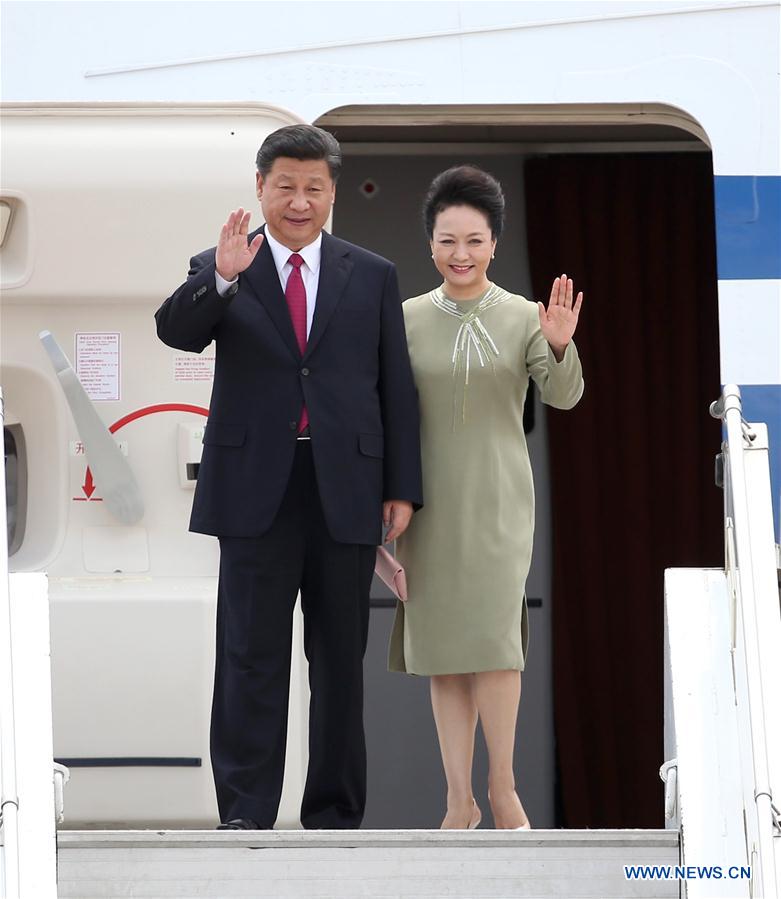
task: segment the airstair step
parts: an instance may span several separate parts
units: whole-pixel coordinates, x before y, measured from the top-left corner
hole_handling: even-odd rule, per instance
[[[60,831],[58,835],[58,896],[62,899],[112,899],[116,897],[143,897],[147,899],[194,899],[200,897],[278,899],[543,899],[550,897],[573,899],[666,899],[679,896],[676,880],[626,880],[623,865],[677,865],[679,856],[679,834],[669,830],[538,830],[522,832],[483,830],[470,832],[412,831],[280,831],[256,832],[176,831]]]

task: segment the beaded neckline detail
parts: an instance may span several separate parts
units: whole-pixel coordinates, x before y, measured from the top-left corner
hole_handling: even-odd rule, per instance
[[[455,340],[451,359],[453,367],[454,389],[453,427],[455,431],[457,417],[458,393],[461,392],[461,423],[466,421],[466,404],[472,355],[476,356],[481,368],[489,364],[496,375],[494,359],[500,355],[498,348],[480,318],[480,314],[489,309],[506,301],[512,295],[491,282],[488,289],[479,300],[465,309],[463,305],[448,298],[440,286],[429,292],[432,304],[445,313],[457,318],[461,321]]]

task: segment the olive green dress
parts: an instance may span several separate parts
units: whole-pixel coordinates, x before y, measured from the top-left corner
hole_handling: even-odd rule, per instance
[[[577,403],[583,392],[582,372],[575,344],[570,342],[562,361],[558,364],[540,330],[536,304],[493,285],[482,299],[454,305],[439,289],[406,301],[403,306],[410,356],[420,404],[424,507],[414,515],[406,532],[397,540],[396,553],[407,574],[408,603],[398,603],[389,652],[389,670],[425,675],[512,669],[523,670],[528,638],[525,585],[531,558],[534,523],[534,499],[532,474],[522,422],[524,400],[530,376],[537,382],[544,403],[567,410]]]

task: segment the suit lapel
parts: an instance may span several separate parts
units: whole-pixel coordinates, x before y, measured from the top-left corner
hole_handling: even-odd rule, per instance
[[[301,358],[286,299],[282,290],[274,259],[267,241],[265,239],[254,260],[245,273],[248,282],[274,323],[282,338],[297,360]],[[248,235],[248,242],[259,232],[257,231]],[[262,227],[259,231],[265,233]]]
[[[338,242],[327,233],[323,232],[321,251],[321,261],[318,288],[313,322],[303,359],[310,356],[318,344],[340,300],[353,268],[353,262],[348,258],[349,249],[338,249]]]

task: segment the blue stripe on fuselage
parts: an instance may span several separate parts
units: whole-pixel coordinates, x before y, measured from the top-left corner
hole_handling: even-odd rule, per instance
[[[781,279],[781,176],[718,176],[714,178],[718,275],[719,280],[756,279]]]

